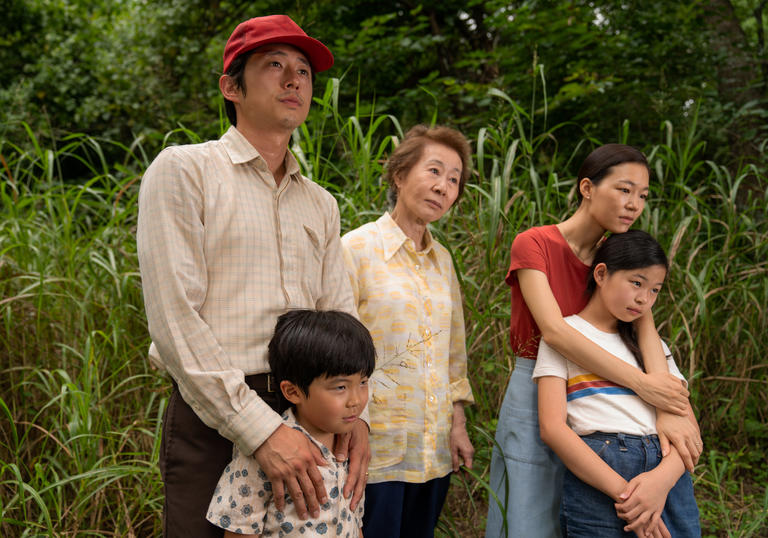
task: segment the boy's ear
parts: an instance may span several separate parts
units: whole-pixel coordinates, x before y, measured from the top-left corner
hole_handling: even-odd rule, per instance
[[[280,389],[285,399],[291,403],[295,405],[301,402],[305,397],[303,393],[299,387],[293,383],[287,380],[283,380],[280,384]]]
[[[604,283],[608,275],[607,267],[605,263],[599,263],[595,268],[593,274],[596,283],[599,287]]]

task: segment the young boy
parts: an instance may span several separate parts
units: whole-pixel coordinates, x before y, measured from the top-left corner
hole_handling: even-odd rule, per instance
[[[209,506],[207,518],[213,524],[226,530],[225,536],[253,536],[286,535],[359,537],[362,524],[363,504],[362,499],[354,513],[349,508],[350,501],[341,494],[348,472],[348,462],[338,462],[327,447],[332,447],[334,434],[349,432],[367,404],[368,394],[368,378],[375,368],[375,350],[368,330],[355,318],[346,313],[334,311],[292,310],[280,316],[268,348],[269,364],[280,394],[291,407],[283,415],[284,423],[305,434],[317,445],[328,465],[319,468],[330,501],[321,506],[319,518],[304,521],[300,519],[290,498],[286,494],[286,509],[281,512],[276,509],[270,483],[254,458],[241,454],[235,446],[232,461],[223,472]]]

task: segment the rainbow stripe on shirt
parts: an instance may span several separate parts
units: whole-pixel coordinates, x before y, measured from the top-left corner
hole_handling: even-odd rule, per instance
[[[624,395],[636,395],[636,393],[630,389],[612,382],[593,374],[581,375],[569,379],[567,385],[567,401],[571,401],[580,398],[597,394]]]

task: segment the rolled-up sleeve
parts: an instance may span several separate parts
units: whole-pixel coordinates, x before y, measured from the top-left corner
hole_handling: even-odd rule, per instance
[[[475,403],[472,392],[467,376],[467,359],[465,337],[465,327],[463,311],[463,304],[460,287],[456,273],[452,263],[450,263],[450,279],[452,307],[451,324],[451,338],[449,352],[449,373],[451,396],[453,402]]]

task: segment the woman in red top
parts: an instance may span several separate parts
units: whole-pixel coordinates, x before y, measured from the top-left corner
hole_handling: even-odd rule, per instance
[[[608,144],[595,149],[583,163],[578,175],[579,207],[573,215],[559,224],[532,228],[518,235],[511,248],[511,262],[506,281],[512,291],[510,338],[516,361],[500,412],[491,466],[490,482],[499,502],[491,497],[485,538],[514,537],[551,537],[560,535],[558,516],[563,465],[539,437],[537,391],[531,377],[541,338],[567,358],[586,369],[633,390],[644,400],[659,409],[657,425],[665,454],[671,442],[691,470],[702,450],[700,435],[687,398],[688,393],[677,378],[669,374],[658,334],[650,312],[634,324],[646,364],[647,374],[634,368],[596,345],[566,323],[563,318],[578,313],[587,303],[586,278],[595,252],[606,232],[619,233],[626,232],[643,211],[648,194],[650,169],[643,153],[627,145]]]

